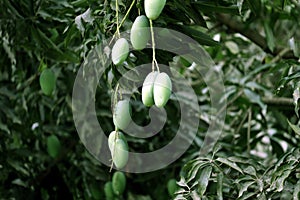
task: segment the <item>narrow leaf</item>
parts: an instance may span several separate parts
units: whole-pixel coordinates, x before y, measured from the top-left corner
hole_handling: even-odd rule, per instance
[[[253,13],[257,16],[259,15],[261,8],[260,4],[260,0],[247,0],[247,3]]]
[[[238,197],[241,197],[245,191],[247,191],[249,187],[250,186],[256,182],[254,181],[250,181],[242,183],[239,190],[239,194]]]
[[[295,106],[295,109],[294,109],[297,116],[299,119],[298,111],[299,113],[299,106],[298,101],[300,97],[300,93],[299,88],[298,86],[294,91],[293,94],[293,98]]]
[[[300,195],[300,180],[298,180],[297,184],[295,186],[293,194],[293,200],[298,200]]]
[[[210,1],[204,1],[206,2],[201,1],[197,1],[193,3],[196,7],[198,9],[206,13],[212,12],[223,13],[229,13],[234,15],[238,15],[239,13],[238,7],[236,5],[232,6],[224,6],[216,5],[215,2],[209,3],[208,2]]]
[[[223,200],[223,180],[224,176],[223,173],[219,172],[221,173],[218,173],[217,178],[217,196],[218,200]]]
[[[244,1],[245,0],[237,0],[237,5],[240,15],[242,15],[242,9]]]
[[[251,103],[255,103],[259,105],[263,111],[264,110],[266,109],[266,105],[262,102],[260,95],[246,88],[245,90],[244,88],[244,93],[247,97]]]
[[[253,166],[249,166],[247,167],[243,170],[246,174],[248,174],[254,176],[256,176],[256,171],[254,167]]]
[[[300,135],[300,128],[298,126],[294,125],[287,119],[287,121],[289,125],[293,130],[296,134]]]
[[[218,161],[229,166],[230,167],[238,171],[243,174],[243,171],[242,170],[237,164],[230,161],[228,159],[219,157],[220,158],[215,159]]]
[[[208,167],[205,167],[201,173],[200,177],[198,181],[199,185],[198,186],[198,191],[201,197],[203,196],[205,192],[209,182],[209,178],[210,178],[212,171],[212,167],[210,166],[206,166]]]
[[[275,46],[275,42],[273,32],[270,26],[270,25],[267,20],[265,21],[264,22],[264,26],[266,37],[268,47],[273,53]]]
[[[177,28],[181,31],[187,34],[188,34],[194,39],[198,42],[203,45],[212,46],[218,45],[219,43],[211,38],[210,36],[206,34],[201,31],[201,27],[199,26],[192,26],[180,25],[176,25],[176,29]]]

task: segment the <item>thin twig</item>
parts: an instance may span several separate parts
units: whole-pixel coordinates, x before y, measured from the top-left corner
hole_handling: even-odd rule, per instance
[[[251,128],[252,112],[252,108],[250,105],[250,108],[248,110],[248,121],[247,136],[247,151],[249,155],[250,153],[251,148],[250,146],[251,132]]]
[[[121,21],[120,24],[117,25],[117,30],[119,29],[120,29],[120,28],[124,23],[128,16],[131,10],[135,3],[135,0],[133,0],[130,6],[125,15]],[[110,46],[113,40],[114,40],[117,33],[118,32],[116,31],[112,37],[109,43]]]
[[[156,60],[155,48],[156,48],[154,35],[153,24],[152,20],[150,18],[150,28],[151,32],[152,46],[153,55],[151,56],[153,56],[152,65],[152,71],[156,70],[155,69],[156,66],[157,71],[160,72],[160,70],[158,64]]]

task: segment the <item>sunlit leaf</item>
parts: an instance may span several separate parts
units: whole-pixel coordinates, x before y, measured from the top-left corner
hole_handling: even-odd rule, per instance
[[[293,130],[293,131],[299,135],[300,135],[300,127],[297,126],[293,124],[287,119],[287,121],[289,125]]]
[[[254,181],[250,181],[242,183],[239,190],[239,194],[238,197],[241,197],[245,191],[247,191],[250,186],[256,182]]]
[[[201,172],[201,174],[198,180],[198,191],[201,197],[202,196],[203,196],[205,192],[209,182],[209,178],[210,178],[212,171],[212,167],[210,166],[208,166],[204,168]]]
[[[266,105],[262,102],[261,97],[256,93],[255,93],[252,91],[248,89],[244,89],[244,94],[246,95],[250,102],[258,104],[261,108],[263,110],[267,109],[266,108]]]
[[[220,157],[215,160],[218,161],[234,169],[238,171],[242,174],[243,174],[243,172],[241,168],[235,163],[230,161],[226,158],[222,158]]]

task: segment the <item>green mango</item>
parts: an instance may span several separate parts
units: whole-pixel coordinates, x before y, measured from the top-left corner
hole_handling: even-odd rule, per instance
[[[154,105],[153,92],[154,83],[156,78],[159,73],[155,71],[150,73],[149,73],[145,79],[142,88],[142,101],[144,105],[149,107],[153,105]]]
[[[171,197],[174,197],[175,195],[175,193],[178,189],[178,187],[175,179],[170,179],[167,184],[167,186],[168,192]]]
[[[115,143],[114,142],[111,151],[112,158],[115,165],[117,169],[121,169],[121,168],[125,167],[128,161],[129,154],[128,149],[128,147],[124,141],[125,140],[119,139],[117,139]]]
[[[126,177],[124,173],[119,171],[118,171],[114,173],[112,179],[112,187],[115,194],[119,196],[120,195],[122,195],[125,190],[126,186]]]
[[[167,74],[163,72],[158,74],[155,80],[153,88],[153,93],[155,105],[160,108],[161,107],[165,106],[165,105],[168,101],[170,97],[172,89],[172,84],[171,80]]]
[[[131,115],[132,111],[129,100],[120,100],[115,106],[113,116],[113,122],[115,126],[119,129],[123,130],[127,128],[131,121]]]
[[[131,43],[134,49],[139,50],[141,50],[145,48],[150,38],[149,23],[149,22],[146,16],[142,15],[136,18],[132,26],[130,36]]]
[[[104,186],[104,192],[106,199],[107,200],[113,200],[114,198],[114,193],[112,185],[112,182],[110,181],[108,182],[106,182]]]
[[[59,155],[61,148],[61,144],[57,136],[53,135],[47,137],[47,149],[48,153],[51,157],[55,158]]]
[[[127,58],[129,54],[129,45],[126,39],[122,38],[121,38],[117,40],[112,49],[112,53],[111,55],[112,57],[112,61],[115,65],[119,65],[123,63]]]
[[[117,133],[116,131],[112,131],[109,136],[108,139],[108,141],[109,149],[112,150],[113,145],[116,139]],[[122,139],[125,143],[128,149],[128,144],[124,134],[122,132],[118,131],[118,134],[120,135],[118,135],[120,139]]]
[[[144,6],[146,15],[149,19],[154,20],[158,18],[162,11],[166,3],[166,0],[145,0],[144,2]]]
[[[51,95],[55,88],[56,82],[56,77],[54,73],[51,69],[46,69],[44,70],[43,70],[40,76],[40,78],[39,80],[42,92],[46,95]]]

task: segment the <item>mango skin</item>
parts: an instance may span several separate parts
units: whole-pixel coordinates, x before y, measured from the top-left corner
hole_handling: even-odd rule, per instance
[[[104,186],[104,193],[107,200],[113,200],[114,198],[114,194],[112,186],[112,182],[110,181],[108,182],[106,182]]]
[[[118,171],[114,173],[112,179],[112,187],[115,194],[119,196],[119,195],[123,194],[124,190],[125,192],[126,184],[126,177],[124,173],[119,171]]]
[[[56,78],[54,72],[50,69],[46,69],[44,70],[43,70],[40,76],[40,78],[39,80],[42,92],[46,95],[51,95],[55,88],[56,82]]]
[[[131,112],[132,112],[129,100],[120,100],[115,106],[113,116],[113,122],[115,126],[119,129],[123,130],[127,128],[131,121]]]
[[[128,161],[129,154],[128,149],[128,147],[125,142],[121,139],[117,139],[115,143],[113,144],[111,152],[112,158],[115,165],[117,169],[121,169],[126,166],[126,165]]]
[[[141,50],[145,48],[150,38],[149,23],[149,22],[146,16],[145,15],[141,15],[136,18],[132,26],[130,36],[131,43],[133,48],[137,50]]]
[[[129,52],[129,45],[126,39],[125,38],[121,38],[117,40],[112,49],[112,55],[111,53],[112,58],[112,62],[116,65],[120,65],[121,64],[127,59]]]
[[[149,19],[154,20],[158,18],[162,11],[166,3],[166,0],[145,0],[144,3],[144,7],[146,15]]]
[[[150,73],[149,73],[146,77],[143,84],[142,89],[142,101],[144,105],[149,107],[153,105],[154,105],[153,92],[154,83],[156,78],[159,73],[155,71]]]
[[[113,145],[116,139],[117,133],[116,131],[112,131],[109,136],[108,139],[108,144],[110,151],[112,151]],[[125,136],[122,132],[118,131],[119,137],[119,139],[122,139],[125,143],[128,149],[128,144],[126,140]]]
[[[177,192],[178,187],[175,179],[170,179],[167,184],[167,186],[168,192],[171,197],[174,197],[175,195],[176,190]]]
[[[160,108],[166,105],[170,97],[172,89],[172,83],[170,78],[165,72],[158,74],[155,80],[153,88],[153,93],[155,105]]]
[[[59,155],[61,148],[61,144],[57,136],[56,135],[52,135],[47,137],[47,149],[48,153],[51,157],[55,158]]]

